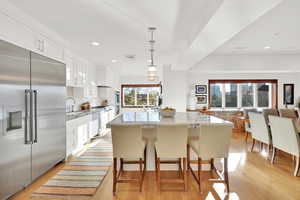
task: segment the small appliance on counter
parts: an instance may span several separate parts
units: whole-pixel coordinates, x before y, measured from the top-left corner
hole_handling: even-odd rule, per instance
[[[86,103],[82,103],[80,106],[80,108],[82,111],[89,110],[90,110],[91,106],[90,107],[90,102],[84,102]]]
[[[101,102],[101,106],[108,106],[108,100],[104,99],[106,100],[104,100]]]
[[[166,117],[173,118],[174,117],[176,113],[176,109],[172,108],[169,108],[168,107],[160,109],[160,113],[162,117]]]

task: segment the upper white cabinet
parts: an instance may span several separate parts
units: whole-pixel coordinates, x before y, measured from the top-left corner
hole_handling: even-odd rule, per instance
[[[113,70],[109,67],[97,67],[97,78],[96,76],[97,81],[97,85],[102,86],[108,86],[112,88],[117,89],[118,87],[118,74]]]
[[[0,11],[0,26],[2,27],[0,30],[0,39],[2,39],[9,42],[37,53],[56,60],[63,62],[64,60],[64,48],[57,43],[46,37],[42,34],[30,29],[29,27],[4,14]]]

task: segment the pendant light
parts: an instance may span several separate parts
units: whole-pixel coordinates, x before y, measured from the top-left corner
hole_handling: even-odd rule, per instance
[[[154,58],[153,53],[154,55],[154,47],[155,41],[153,36],[156,29],[155,27],[149,27],[148,29],[150,33],[151,37],[151,39],[149,41],[150,47],[149,52],[150,50],[150,61],[151,61],[149,65],[148,66],[148,71],[147,76],[149,81],[155,81],[157,78],[157,67],[154,63]]]

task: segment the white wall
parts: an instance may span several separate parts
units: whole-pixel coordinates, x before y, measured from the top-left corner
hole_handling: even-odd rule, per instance
[[[163,73],[163,83],[162,81],[163,87],[163,104],[164,108],[166,106],[174,108],[179,112],[185,112],[186,110],[187,94],[187,75],[186,71],[173,71],[172,72],[171,67],[165,67]]]

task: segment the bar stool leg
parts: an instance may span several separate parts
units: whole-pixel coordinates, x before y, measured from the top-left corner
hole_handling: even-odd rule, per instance
[[[190,146],[191,145],[187,144],[187,170],[190,170]]]
[[[143,176],[143,168],[142,167],[143,161],[141,157],[139,160],[140,175],[140,184],[139,187],[140,185],[139,189],[141,193],[142,190]]]
[[[296,156],[295,155],[296,163],[294,171],[294,176],[298,176],[297,175],[299,171],[300,163],[300,157]]]
[[[158,156],[157,161],[157,180],[158,192],[160,192],[161,186],[160,187],[161,182],[160,175],[160,159]]]
[[[114,158],[113,161],[113,195],[115,195],[116,191],[117,177],[117,158]]]
[[[229,184],[228,169],[228,158],[224,158],[224,175],[227,191],[228,194],[230,192],[229,188]]]
[[[254,146],[256,141],[253,137],[252,142],[251,152],[253,152]]]
[[[182,174],[183,174],[182,167],[182,160],[180,157],[178,160],[179,176],[179,177],[183,177]]]
[[[202,193],[201,186],[201,167],[202,169],[201,162],[201,158],[198,157],[198,174],[199,188],[200,193]]]
[[[156,179],[157,183],[158,181],[158,170],[157,165],[158,167],[157,158],[157,153],[155,148],[154,152],[155,150],[155,167]]]
[[[183,171],[184,185],[184,191],[187,191],[187,158],[183,158]]]

